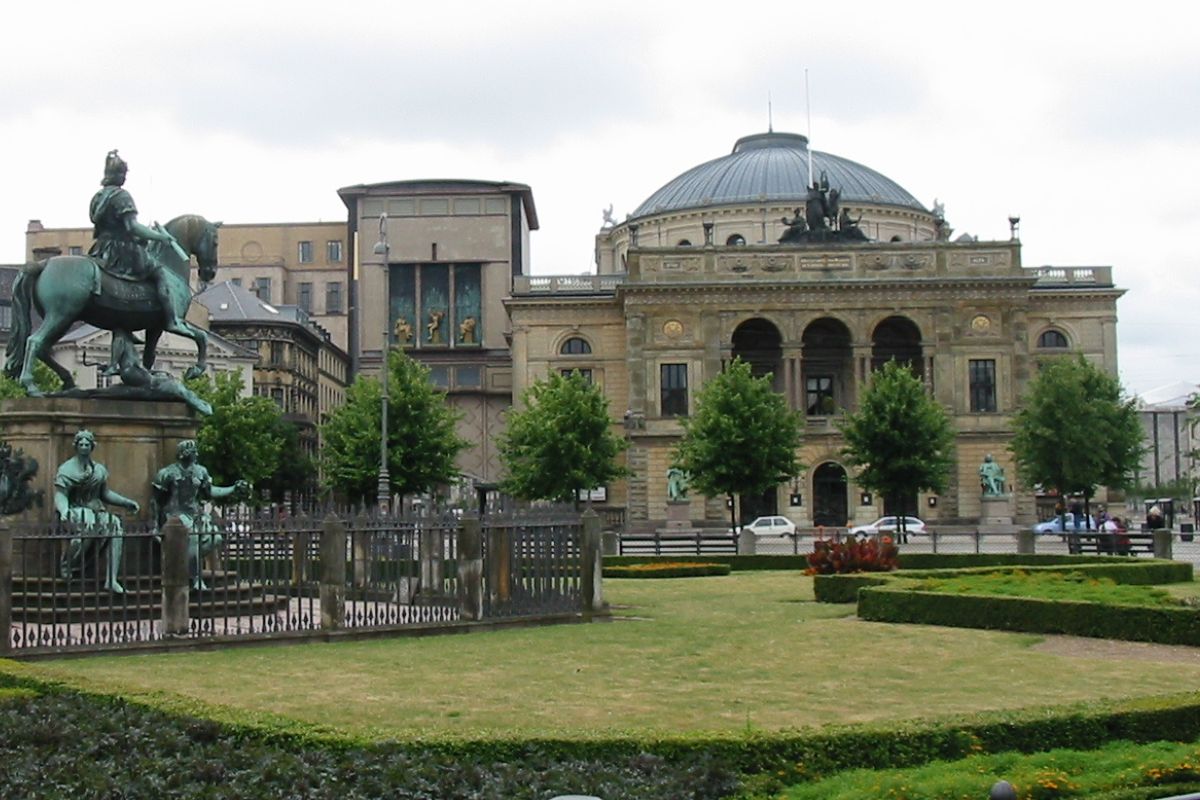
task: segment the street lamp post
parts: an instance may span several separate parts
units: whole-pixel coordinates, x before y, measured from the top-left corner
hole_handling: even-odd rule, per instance
[[[391,493],[388,465],[388,426],[390,338],[389,324],[390,320],[390,288],[389,263],[390,249],[388,241],[387,214],[382,212],[379,221],[379,240],[374,247],[374,253],[382,257],[383,275],[384,323],[381,374],[382,397],[381,402],[381,437],[377,497],[380,513],[388,513]]]

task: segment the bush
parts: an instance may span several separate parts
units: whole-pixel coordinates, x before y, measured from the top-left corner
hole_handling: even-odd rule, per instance
[[[620,578],[669,578],[728,575],[732,569],[726,564],[686,562],[663,562],[659,563],[647,563],[618,566],[604,566],[603,577]]]
[[[807,558],[809,566],[808,574],[819,575],[890,571],[896,569],[899,550],[889,537],[883,537],[882,539],[850,540],[839,542],[828,540],[818,540],[814,542],[814,550]]]

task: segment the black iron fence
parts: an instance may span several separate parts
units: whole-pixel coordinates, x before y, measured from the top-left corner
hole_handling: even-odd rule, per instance
[[[188,528],[175,518],[158,530],[146,526],[85,530],[8,520],[0,526],[0,654],[19,655],[130,647],[172,639],[232,639],[298,636],[344,630],[453,625],[496,619],[592,613],[603,606],[599,580],[600,518],[560,509],[533,509],[473,517],[450,513],[392,515],[331,513],[323,517],[239,515],[215,520],[212,528]]]

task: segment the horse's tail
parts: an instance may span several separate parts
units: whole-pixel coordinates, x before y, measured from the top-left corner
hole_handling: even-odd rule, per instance
[[[41,265],[30,265],[19,272],[12,286],[13,304],[12,327],[6,351],[5,374],[11,378],[19,378],[24,366],[26,344],[31,332],[31,313],[33,305],[33,292],[38,275],[41,271]]]

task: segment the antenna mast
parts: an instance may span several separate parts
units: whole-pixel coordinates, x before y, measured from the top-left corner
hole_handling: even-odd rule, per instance
[[[808,173],[810,185],[816,182],[813,174],[812,157],[812,148],[811,150],[812,141],[811,109],[808,70],[806,67],[804,71],[805,87],[806,111],[808,127],[808,147],[806,148],[807,156]]]

